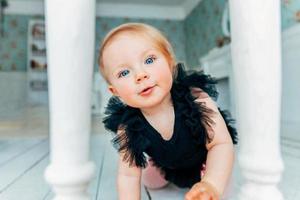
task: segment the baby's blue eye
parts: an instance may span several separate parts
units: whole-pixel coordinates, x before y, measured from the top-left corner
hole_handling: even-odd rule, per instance
[[[129,72],[129,70],[124,70],[120,72],[118,77],[122,77],[127,75]]]
[[[150,57],[146,59],[145,64],[150,64],[154,62],[154,58],[152,57]]]

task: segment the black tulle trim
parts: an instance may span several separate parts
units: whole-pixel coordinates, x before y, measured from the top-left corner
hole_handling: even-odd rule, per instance
[[[213,135],[208,134],[213,132],[210,131],[215,122],[212,119],[213,115],[215,114],[214,111],[206,107],[203,103],[195,103],[196,97],[191,94],[191,88],[200,88],[212,98],[217,99],[218,95],[215,84],[217,83],[216,80],[209,76],[204,74],[203,71],[185,71],[184,67],[181,63],[177,65],[177,74],[171,91],[173,99],[178,105],[180,111],[183,117],[184,122],[190,130],[189,132],[196,138],[195,142],[200,145],[204,145],[212,141]]]
[[[231,137],[232,138],[233,144],[237,144],[238,142],[238,134],[236,130],[233,125],[234,125],[235,121],[236,120],[232,119],[230,112],[226,110],[221,110],[219,107],[219,111],[222,116],[224,120]]]
[[[212,141],[214,135],[210,135],[212,127],[215,124],[212,118],[215,113],[214,111],[208,108],[202,103],[196,103],[194,100],[198,97],[194,97],[191,93],[191,88],[199,88],[209,95],[213,99],[216,101],[218,97],[218,93],[216,88],[217,80],[201,71],[196,71],[192,70],[186,71],[183,64],[179,63],[177,66],[177,75],[173,84],[172,92],[174,99],[178,99],[179,104],[181,104],[181,111],[185,117],[185,123],[190,127],[190,131],[199,141],[202,144],[208,143]],[[224,119],[226,125],[234,144],[237,144],[237,132],[233,125],[235,121],[231,117],[230,112],[225,110],[218,109],[220,113]],[[183,98],[185,101],[179,100]]]
[[[209,131],[214,123],[211,116],[214,115],[214,111],[206,107],[203,104],[195,102],[196,97],[193,96],[190,89],[193,87],[200,88],[216,101],[218,94],[215,86],[216,80],[202,72],[190,71],[185,71],[183,64],[178,64],[177,69],[176,78],[174,79],[171,91],[172,98],[182,116],[184,122],[190,130],[189,131],[195,139],[195,143],[202,146],[213,139],[213,135],[209,135]],[[150,141],[143,135],[146,132],[145,127],[137,109],[124,104],[116,97],[111,97],[105,111],[106,116],[103,121],[105,128],[115,133],[115,137],[112,140],[114,147],[120,152],[124,153],[124,160],[128,162],[131,165],[135,165],[140,167],[144,167],[148,164],[144,153],[150,145]],[[220,110],[235,145],[237,142],[237,132],[232,126],[233,121],[230,117],[229,112],[223,111]],[[176,174],[168,173],[169,180],[176,179]],[[185,184],[180,182],[176,185],[183,185]],[[118,130],[120,134],[116,134]]]
[[[145,167],[147,163],[144,153],[150,144],[147,138],[142,135],[143,129],[143,125],[141,120],[138,115],[138,109],[128,106],[121,102],[119,98],[115,97],[111,97],[106,108],[105,114],[106,116],[103,121],[105,128],[113,132],[115,136],[111,141],[113,145],[119,152],[124,154],[124,161],[128,162],[130,166],[135,165],[141,167]]]
[[[212,98],[216,100],[218,96],[218,93],[216,88],[217,80],[209,75],[204,74],[204,72],[202,71],[188,70],[187,72],[184,68],[184,65],[181,63],[179,63],[176,68],[177,70],[176,77],[174,82],[181,85],[185,86],[188,88],[193,87],[200,88],[205,92]]]

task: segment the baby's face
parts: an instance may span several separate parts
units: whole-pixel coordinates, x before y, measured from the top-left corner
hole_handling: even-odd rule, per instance
[[[150,41],[134,34],[126,33],[127,34],[120,35],[114,38],[105,48],[103,54],[103,60],[104,70],[110,83],[109,90],[115,95],[120,97],[127,105],[138,108],[149,108],[160,103],[170,95],[170,90],[172,86],[172,71],[165,56],[152,45]]]

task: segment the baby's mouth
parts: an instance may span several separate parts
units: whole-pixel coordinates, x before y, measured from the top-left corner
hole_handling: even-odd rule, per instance
[[[148,92],[150,91],[148,90],[150,90],[154,87],[156,86],[154,85],[155,86],[151,86],[146,88],[142,90],[139,94],[144,94]]]
[[[145,89],[141,92],[146,92],[148,90],[152,88],[153,87],[149,87]]]

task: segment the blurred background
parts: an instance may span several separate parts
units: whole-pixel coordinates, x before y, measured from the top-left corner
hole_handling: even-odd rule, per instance
[[[17,191],[30,192],[29,188],[24,186],[32,179],[22,179],[25,174],[38,165],[44,159],[45,164],[40,167],[39,173],[40,177],[48,161],[49,110],[48,103],[47,60],[46,32],[43,0],[0,0],[1,4],[0,27],[0,177],[20,163],[29,162],[25,155],[25,153],[41,148],[44,153],[30,161],[33,165],[14,170],[9,177],[0,181],[0,199],[13,199]],[[231,111],[233,116],[235,116],[232,81],[230,46],[230,27],[227,0],[98,0],[96,10],[96,38],[94,70],[91,98],[91,113],[92,117],[91,134],[100,135],[105,132],[102,125],[101,120],[105,105],[110,95],[106,89],[106,85],[99,73],[96,60],[100,41],[109,30],[123,23],[130,22],[143,22],[154,26],[163,32],[170,40],[174,48],[178,61],[186,63],[186,68],[205,71],[218,79],[218,88],[220,92],[218,103],[221,107]],[[281,0],[281,9],[282,51],[282,96],[281,133],[284,155],[290,155],[283,158],[292,166],[296,166],[300,158],[300,108],[299,104],[300,96],[300,0]],[[286,176],[292,182],[291,186],[286,185],[283,192],[287,199],[300,199],[300,175],[293,178]],[[28,197],[23,199],[46,199],[51,197],[50,189],[44,189],[42,196]],[[108,187],[112,182],[105,183],[100,193],[108,192],[103,188]],[[11,189],[19,181],[25,181],[15,189]],[[99,163],[104,162],[103,157],[95,156],[99,158]],[[101,187],[95,182],[93,187],[98,188]],[[98,175],[103,174],[100,168]],[[114,199],[115,196],[107,198]]]

